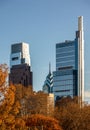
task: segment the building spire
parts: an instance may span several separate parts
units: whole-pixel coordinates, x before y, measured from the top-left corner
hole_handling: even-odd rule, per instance
[[[84,100],[84,38],[83,23],[83,16],[79,16],[78,19],[78,29],[79,33],[78,46],[78,60],[79,58],[78,67],[78,89],[79,87],[78,93],[80,94],[78,94],[81,99],[81,104]]]
[[[83,16],[79,16],[78,19],[78,29],[79,31],[83,31]]]
[[[49,74],[51,74],[51,63],[49,61]]]

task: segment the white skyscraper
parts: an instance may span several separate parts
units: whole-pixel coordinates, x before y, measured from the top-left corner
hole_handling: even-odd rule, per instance
[[[30,61],[29,47],[30,46],[26,43],[22,42],[23,43],[17,43],[12,45],[11,48],[10,62],[10,67],[12,67],[14,65],[25,64],[25,63],[30,66],[31,66]]]
[[[83,16],[80,16],[78,19],[78,30],[79,34],[78,39],[78,94],[81,98],[83,102],[84,100],[84,38],[83,23]]]

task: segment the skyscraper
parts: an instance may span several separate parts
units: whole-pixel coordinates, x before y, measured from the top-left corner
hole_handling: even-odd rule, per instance
[[[78,31],[76,31],[76,36],[75,40],[71,41],[66,40],[65,42],[59,43],[56,44],[56,70],[57,71],[53,72],[53,91],[55,95],[55,99],[56,99],[69,96],[72,97],[77,96],[81,97],[81,100],[84,101],[84,44],[83,27],[83,18],[81,15],[78,19]]]
[[[31,86],[32,86],[32,76],[31,67],[30,58],[29,49],[29,45],[26,43],[15,43],[17,44],[12,44],[11,47],[10,63],[10,70],[9,81],[13,83],[14,84],[21,84],[26,87]]]
[[[51,66],[49,62],[49,73],[46,77],[46,80],[45,80],[42,90],[43,88],[43,92],[48,93],[52,93],[53,91],[53,76],[51,72]]]
[[[10,62],[10,68],[14,65],[16,65],[25,64],[25,63],[30,66],[31,65],[30,62],[30,58],[29,49],[29,45],[28,44],[23,42],[24,43],[19,43],[13,44],[11,45],[11,49]]]

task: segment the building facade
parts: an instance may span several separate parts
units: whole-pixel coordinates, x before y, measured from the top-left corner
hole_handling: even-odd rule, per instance
[[[78,31],[76,31],[76,38],[72,41],[66,41],[62,43],[57,43],[56,46],[56,70],[57,71],[53,72],[53,92],[55,96],[55,100],[59,99],[60,98],[70,96],[70,97],[79,96],[84,102],[84,44],[83,27],[83,18],[81,15],[78,19]]]
[[[49,93],[47,97],[47,114],[50,115],[51,113],[51,116],[54,110],[54,94],[50,93]]]
[[[26,87],[31,86],[32,86],[33,81],[32,83],[33,78],[31,69],[30,57],[29,50],[29,45],[26,43],[15,43],[17,44],[12,44],[11,47],[10,63],[10,71],[9,78],[9,82],[15,84],[21,84]]]

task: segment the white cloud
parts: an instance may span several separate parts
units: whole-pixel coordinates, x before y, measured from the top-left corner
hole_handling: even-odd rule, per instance
[[[85,98],[90,98],[90,91],[85,91]]]

